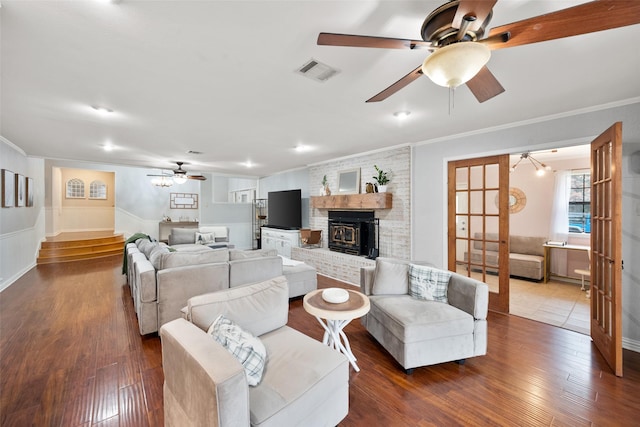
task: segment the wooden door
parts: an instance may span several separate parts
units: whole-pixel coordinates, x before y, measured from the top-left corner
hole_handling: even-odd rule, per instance
[[[622,124],[617,122],[591,143],[591,210],[592,216],[591,241],[591,335],[594,343],[617,376],[622,376],[622,346],[621,303],[622,291],[621,287],[622,265],[622,226],[621,221],[622,209],[621,168],[622,146]]]
[[[508,215],[509,161],[509,155],[502,155],[475,159],[471,159],[449,162],[448,167],[448,269],[485,282],[490,285],[489,310],[509,313],[509,219]]]

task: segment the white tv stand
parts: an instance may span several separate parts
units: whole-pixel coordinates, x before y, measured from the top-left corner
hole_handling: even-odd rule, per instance
[[[261,249],[276,249],[279,255],[284,257],[291,258],[291,247],[301,247],[300,230],[289,230],[266,227],[261,227]]]

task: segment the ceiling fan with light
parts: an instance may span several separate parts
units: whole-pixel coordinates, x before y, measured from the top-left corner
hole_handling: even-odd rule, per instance
[[[501,49],[622,27],[640,23],[640,1],[618,0],[598,0],[508,24],[492,28],[487,37],[483,38],[485,30],[493,15],[493,7],[498,0],[451,0],[430,13],[423,23],[421,31],[422,40],[417,40],[320,32],[317,45],[398,49],[423,49],[431,51],[423,64],[365,102],[379,102],[394,94],[425,73],[437,85],[453,88],[465,83],[480,103],[484,102],[504,92],[504,88],[487,67],[491,50]]]
[[[188,174],[186,170],[182,169],[182,165],[186,164],[183,162],[176,162],[178,168],[172,170],[172,173],[148,174],[149,177],[153,177],[152,184],[163,187],[169,187],[174,183],[179,184],[183,184],[189,179],[204,181],[207,178],[202,175],[192,175]]]

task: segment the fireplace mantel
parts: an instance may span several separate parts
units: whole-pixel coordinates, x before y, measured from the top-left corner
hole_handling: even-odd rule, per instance
[[[321,209],[388,209],[392,208],[392,193],[369,193],[342,195],[320,196],[311,196],[311,207]]]

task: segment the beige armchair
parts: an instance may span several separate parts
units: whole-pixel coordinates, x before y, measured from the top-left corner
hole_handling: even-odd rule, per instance
[[[191,298],[184,314],[192,323],[184,319],[178,319],[164,325],[160,330],[165,381],[164,386],[165,426],[335,426],[347,415],[349,396],[349,363],[343,354],[287,326],[289,293],[286,279],[282,276],[267,281]],[[261,382],[255,387],[249,386],[242,364],[206,331],[220,313],[260,339],[266,348],[267,360]]]

